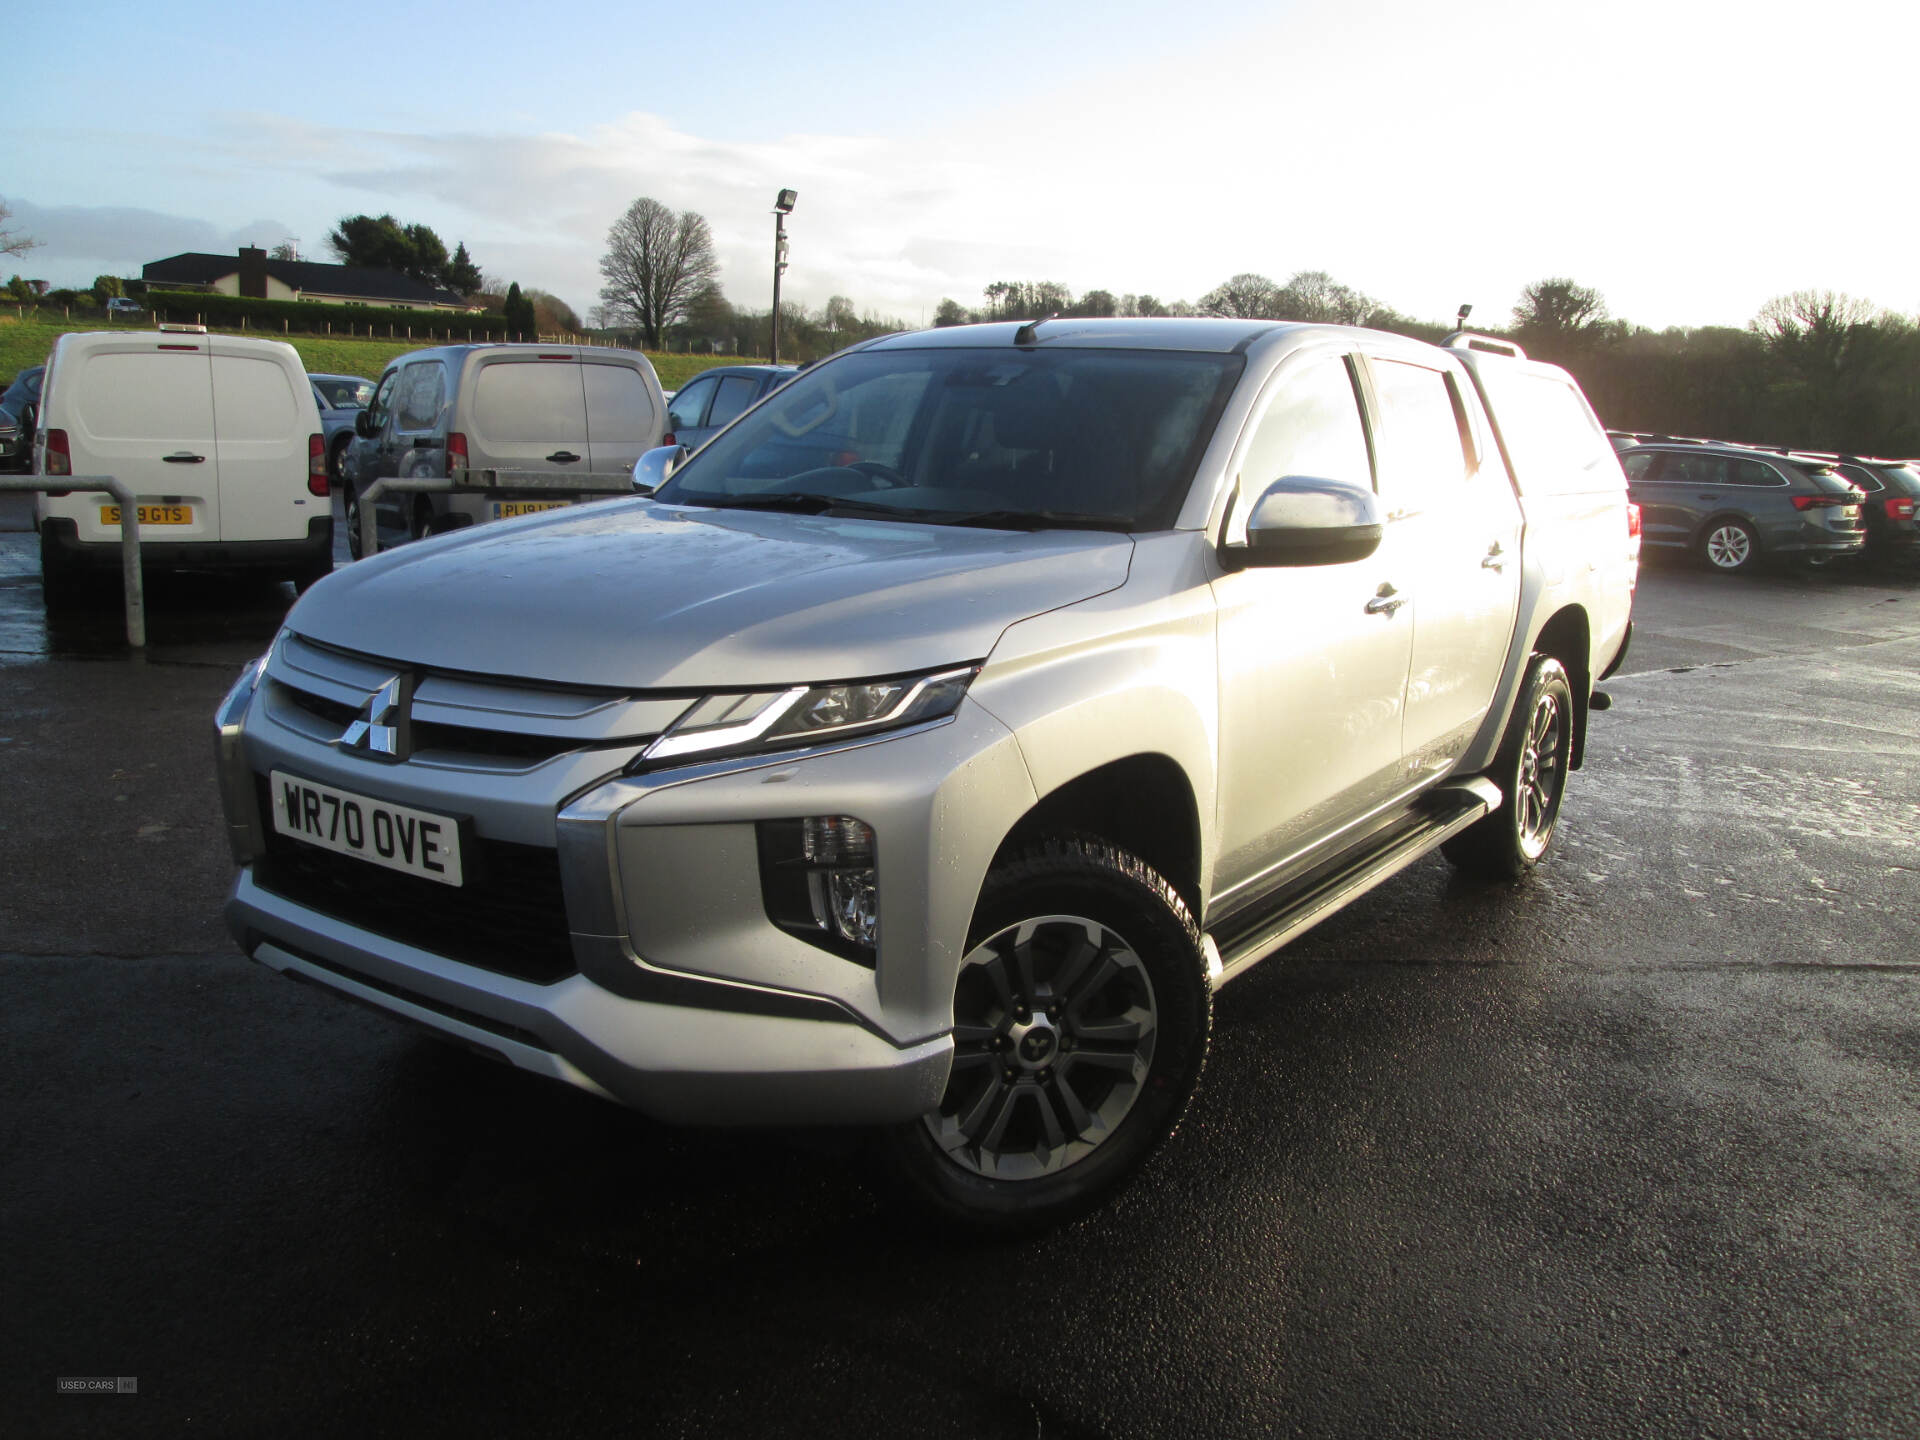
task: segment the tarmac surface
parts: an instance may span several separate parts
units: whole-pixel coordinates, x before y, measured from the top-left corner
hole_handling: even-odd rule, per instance
[[[0,1314],[0,1432],[24,1435],[624,1433],[681,1436],[1914,1436],[1920,1414],[1920,578],[1851,571],[1725,578],[1666,563],[1644,573],[1634,647],[1571,786],[1554,852],[1529,882],[1490,889],[1462,883],[1437,856],[1416,866],[1221,993],[1214,1055],[1186,1124],[1129,1192],[1087,1221],[1027,1243],[963,1243],[901,1217],[851,1136],[680,1131],[447,1047],[248,963],[218,918],[230,876],[211,771],[211,711],[237,669],[272,637],[292,589],[154,582],[151,654],[127,656],[116,602],[49,629],[22,502],[0,498]],[[61,1376],[137,1376],[138,1394],[57,1394]]]

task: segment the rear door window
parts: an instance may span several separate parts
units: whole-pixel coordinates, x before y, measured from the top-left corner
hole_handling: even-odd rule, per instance
[[[1745,459],[1735,459],[1730,464],[1730,483],[1748,487],[1775,486],[1781,483],[1778,472],[1762,462]]]
[[[706,421],[707,425],[717,428],[728,423],[746,409],[756,398],[760,388],[760,379],[750,376],[728,376],[721,379]]]
[[[578,363],[530,362],[496,362],[483,365],[475,388],[474,417],[475,429],[491,445],[585,444],[588,433],[581,367]]]
[[[1660,457],[1654,452],[1642,452],[1625,456],[1622,463],[1625,472],[1631,481],[1638,482],[1652,478],[1651,473],[1655,468],[1655,461]]]
[[[1711,487],[1723,487],[1729,484],[1729,466],[1726,457],[1708,454],[1669,452],[1659,477],[1664,483]]]
[[[207,353],[105,352],[88,355],[78,386],[80,419],[88,434],[103,440],[137,440],[169,443],[210,441],[215,430]]]

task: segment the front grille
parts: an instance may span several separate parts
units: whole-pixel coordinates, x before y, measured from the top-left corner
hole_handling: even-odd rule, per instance
[[[308,845],[276,833],[268,822],[265,853],[255,861],[254,878],[263,888],[301,905],[394,940],[483,969],[538,984],[550,984],[577,973],[566,916],[557,855],[553,849],[468,837],[461,851],[465,885],[451,887]],[[265,777],[256,776],[261,816],[270,818],[274,810]]]

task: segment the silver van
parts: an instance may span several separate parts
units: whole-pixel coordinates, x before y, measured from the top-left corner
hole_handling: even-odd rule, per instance
[[[577,474],[630,472],[638,455],[660,443],[665,424],[665,399],[652,365],[641,352],[601,347],[533,344],[483,344],[437,347],[404,354],[388,365],[355,425],[356,436],[340,466],[347,484],[346,515],[351,553],[360,558],[359,500],[380,478],[442,478],[464,469]],[[568,500],[493,499],[481,494],[399,494],[376,500],[383,545],[429,533],[566,505]]]

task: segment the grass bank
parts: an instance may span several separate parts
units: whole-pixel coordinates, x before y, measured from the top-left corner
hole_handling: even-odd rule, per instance
[[[357,375],[375,380],[390,360],[419,346],[408,342],[293,335],[282,337],[297,350],[308,372]],[[110,327],[104,323],[68,322],[29,315],[24,318],[0,313],[0,380],[9,379],[21,369],[44,362],[55,338],[65,332],[137,327]],[[647,352],[665,390],[675,390],[700,371],[719,364],[752,363],[751,358]],[[262,332],[230,330],[214,332],[258,335]]]

